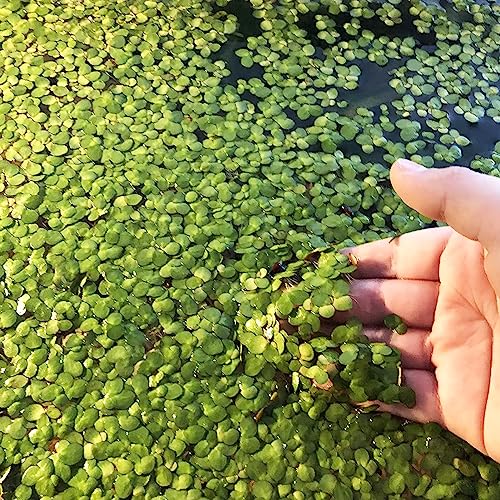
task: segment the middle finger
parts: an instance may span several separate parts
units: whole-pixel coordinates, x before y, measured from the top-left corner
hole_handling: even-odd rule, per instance
[[[364,279],[360,280],[352,280],[350,294],[353,300],[353,306],[350,311],[342,312],[337,312],[330,322],[334,324],[342,323],[353,317],[358,318],[365,326],[379,326],[383,325],[385,317],[390,314],[397,314],[410,327],[425,329],[431,329],[433,323],[439,290],[439,282],[430,281],[391,279]]]
[[[365,328],[362,333],[372,342],[382,342],[398,350],[401,355],[401,364],[403,368],[426,370],[430,371],[434,369],[431,359],[432,353],[432,347],[429,338],[429,331],[411,328],[403,335],[391,331],[385,328]]]

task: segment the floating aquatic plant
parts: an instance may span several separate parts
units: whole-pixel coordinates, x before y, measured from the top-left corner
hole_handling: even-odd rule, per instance
[[[400,354],[388,345],[368,341],[358,319],[342,320],[353,306],[349,290],[356,263],[343,253],[346,247],[426,227],[430,222],[405,206],[390,188],[387,165],[402,155],[430,167],[458,162],[497,176],[500,151],[495,125],[500,121],[498,82],[499,10],[495,2],[402,2],[280,0],[144,1],[129,3],[7,0],[0,5],[0,485],[3,497],[20,499],[177,498],[340,498],[499,498],[498,466],[437,426],[413,424],[373,412],[372,399],[412,405],[414,396],[401,379]],[[407,330],[401,319],[391,314],[384,326],[401,335]]]

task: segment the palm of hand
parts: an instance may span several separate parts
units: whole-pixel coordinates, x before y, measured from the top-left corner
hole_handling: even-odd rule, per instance
[[[500,434],[496,432],[500,405],[500,374],[494,375],[500,368],[500,351],[493,341],[500,333],[499,309],[500,303],[500,291],[492,286],[491,272],[500,274],[500,261],[496,268],[484,256],[484,249],[479,242],[466,239],[450,227],[418,231],[404,235],[394,242],[387,240],[371,243],[350,250],[358,259],[357,279],[353,283],[351,292],[356,302],[351,314],[360,318],[366,326],[365,333],[371,340],[387,342],[401,351],[404,381],[416,392],[416,404],[414,408],[397,405],[380,404],[380,409],[419,422],[437,422],[493,458],[500,460]],[[400,315],[410,327],[405,335],[392,334],[380,326],[385,315],[392,312]]]
[[[416,404],[414,408],[384,405],[379,408],[419,422],[438,422],[483,452],[500,462],[500,434],[497,430],[500,411],[500,349],[498,340],[500,333],[500,179],[475,172],[463,167],[434,168],[428,169],[408,160],[398,160],[391,168],[391,183],[406,204],[430,219],[446,222],[450,227],[423,230],[403,236],[393,245],[386,240],[367,244],[352,250],[361,261],[366,257],[366,266],[358,268],[360,299],[367,293],[368,307],[360,300],[359,311],[375,328],[367,328],[367,337],[388,342],[401,351],[404,381],[416,391]],[[410,326],[406,335],[396,336],[380,327],[381,314],[398,313]]]
[[[500,362],[500,352],[494,342],[500,333],[499,314],[498,309],[500,290],[494,290],[485,268],[484,250],[481,244],[453,231],[442,253],[439,263],[439,291],[432,328],[428,338],[432,352],[431,361],[435,368],[435,387],[421,387],[425,391],[435,389],[435,410],[441,423],[451,431],[465,439],[477,448],[495,458],[500,458],[500,438],[497,431],[500,408],[500,387],[492,377]]]

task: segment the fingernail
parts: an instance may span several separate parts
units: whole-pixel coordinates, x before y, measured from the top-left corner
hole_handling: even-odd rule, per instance
[[[393,166],[396,166],[401,169],[408,172],[417,172],[421,171],[426,170],[426,167],[412,161],[405,159],[398,159],[394,164]]]

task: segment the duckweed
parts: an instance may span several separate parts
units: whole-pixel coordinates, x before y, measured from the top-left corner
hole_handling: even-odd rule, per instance
[[[365,499],[408,498],[499,498],[498,466],[434,424],[419,425],[375,412],[374,399],[413,406],[415,395],[401,383],[400,352],[366,338],[358,318],[345,319],[353,305],[349,287],[357,264],[344,254],[347,247],[430,226],[431,222],[406,207],[390,188],[388,165],[402,155],[430,167],[458,163],[498,176],[500,145],[495,126],[500,119],[498,56],[500,10],[495,2],[279,0],[190,0],[118,2],[9,0],[0,4],[0,486],[2,497],[16,499],[210,498]],[[386,328],[403,335],[408,327],[392,314],[384,320]]]

